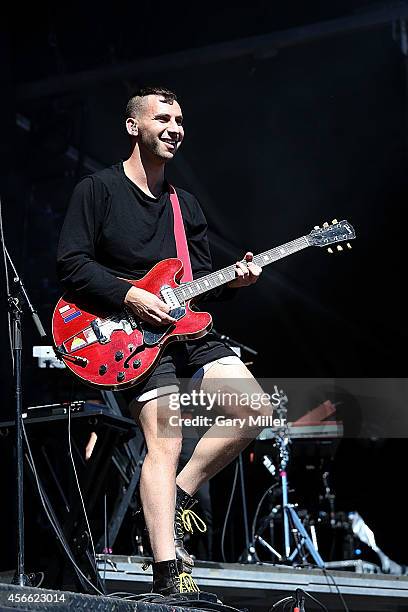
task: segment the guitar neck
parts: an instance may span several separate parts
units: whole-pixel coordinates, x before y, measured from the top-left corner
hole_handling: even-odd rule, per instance
[[[210,290],[221,286],[228,283],[236,278],[235,271],[235,264],[234,264],[193,281],[183,284],[175,289],[174,292],[180,302],[183,302],[203,294]],[[254,256],[253,261],[256,265],[263,267],[303,249],[311,245],[307,236],[303,236],[299,238]]]

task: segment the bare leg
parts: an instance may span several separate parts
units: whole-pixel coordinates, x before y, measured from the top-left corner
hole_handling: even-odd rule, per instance
[[[131,406],[131,411],[141,427],[145,437],[147,448],[147,453],[142,468],[140,480],[140,491],[144,515],[149,535],[153,556],[155,562],[175,559],[175,550],[173,528],[175,508],[175,486],[176,472],[182,441],[180,428],[170,427],[167,419],[160,419],[160,407],[164,404],[167,409],[162,411],[167,414],[168,396],[160,398],[148,401],[139,408],[136,403]],[[179,413],[172,411],[173,415],[179,416]]]
[[[239,425],[228,427],[228,437],[225,437],[225,426],[214,424],[199,441],[189,461],[177,477],[177,484],[186,492],[193,495],[201,485],[230,463],[261,431],[262,427],[251,426],[246,423],[242,429]],[[201,387],[206,393],[215,393],[219,391],[227,391],[231,393],[264,393],[259,384],[244,364],[227,365],[216,363],[204,375]],[[247,417],[255,412],[250,408],[246,409],[242,406],[228,402],[228,405],[218,407],[221,412],[229,417]],[[255,414],[264,416],[272,414],[273,409],[271,403],[265,403]]]

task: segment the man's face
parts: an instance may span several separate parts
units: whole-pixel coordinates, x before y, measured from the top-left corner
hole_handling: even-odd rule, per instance
[[[138,132],[138,141],[141,152],[149,153],[161,161],[168,161],[173,158],[184,137],[184,132],[182,124],[183,120],[180,105],[175,100],[170,104],[163,101],[162,96],[152,95],[148,95],[144,101],[143,107],[137,120]]]

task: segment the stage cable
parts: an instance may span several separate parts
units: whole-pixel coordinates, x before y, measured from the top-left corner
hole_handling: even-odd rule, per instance
[[[340,600],[345,612],[350,612],[350,611],[337,583],[335,580],[334,576],[325,568],[319,567],[319,566],[315,564],[311,564],[306,567],[311,567],[314,569],[320,570],[326,578],[327,582],[330,586],[328,579],[329,577],[331,579],[336,590]]]
[[[72,451],[71,434],[71,401],[68,407],[68,438],[69,454],[71,461],[79,494],[84,515],[89,534],[93,554],[94,566],[97,567],[96,560],[96,555],[94,543],[90,526],[83,497],[79,481],[74,459]]]
[[[290,604],[290,606],[294,605],[293,610],[304,610],[304,602],[305,596],[311,600],[321,608],[325,612],[329,612],[328,608],[321,602],[316,598],[308,592],[301,588],[297,588],[295,591],[295,595],[293,596],[286,597],[278,601],[270,608],[268,612],[273,612],[283,605],[283,611],[287,609]]]
[[[279,483],[275,483],[266,490],[259,501],[255,512],[251,530],[251,541],[255,543],[256,543],[255,537],[256,531],[256,525],[261,507],[264,501],[268,494],[270,494],[273,489],[278,486]]]
[[[340,600],[345,612],[350,612],[350,611],[342,593],[341,592],[339,587],[333,575],[325,568],[320,567],[317,565],[313,564],[312,566],[313,568],[321,571],[325,577],[328,584],[330,587],[330,584],[328,578],[330,578],[336,590]]]
[[[68,406],[68,440],[69,454],[79,494],[84,515],[88,531],[92,549],[92,564],[96,579],[99,577],[99,573],[94,543],[83,497],[76,468],[72,450],[71,433],[71,404],[73,400],[74,394],[75,381],[72,379],[70,387],[70,396]],[[106,595],[106,588],[104,583],[103,586]],[[106,560],[105,562],[105,568],[106,566]]]
[[[107,565],[108,543],[108,531],[107,508],[107,496],[105,490],[104,499],[104,563],[103,576],[102,580],[104,588],[106,592],[106,571]]]
[[[69,547],[65,540],[64,536],[61,532],[59,526],[54,521],[48,508],[48,504],[43,492],[44,488],[39,478],[35,463],[26,431],[24,420],[22,423],[22,427],[29,456],[29,463],[33,473],[42,505],[49,522],[53,529],[65,552],[72,564],[81,582],[84,580],[98,595],[106,595],[96,587],[81,570],[77,564]]]
[[[329,585],[328,577],[330,577],[337,592],[345,612],[350,612],[345,600],[335,579],[333,575],[328,572],[326,568],[319,567],[318,565],[312,564],[312,568],[319,569],[324,574]],[[275,486],[277,486],[277,482],[265,492],[260,501],[257,508],[254,518],[252,529],[252,541],[256,542],[255,537],[255,529],[257,517],[257,514],[264,499],[271,489]],[[303,552],[303,556],[307,557],[307,551],[302,544]],[[296,547],[298,548],[298,544]],[[299,549],[299,553],[301,552]]]
[[[227,510],[223,526],[222,534],[221,539],[221,551],[223,562],[227,563],[225,555],[225,548],[224,550],[225,539],[226,527],[228,522],[229,514],[231,509],[233,498],[235,493],[238,474],[238,467],[239,469],[238,458],[235,463],[235,472],[231,492],[230,498],[228,504]]]
[[[300,594],[304,595],[310,599],[320,607],[325,612],[329,612],[328,608],[316,598],[308,592],[300,588],[299,588],[295,590],[296,596],[296,604],[298,605],[301,600]]]
[[[348,606],[333,575],[328,572],[326,568],[322,568],[314,564],[313,567],[322,571],[325,576],[329,585],[328,577],[331,579],[340,599],[342,605],[345,611],[345,612],[349,612]],[[260,500],[256,509],[254,517],[252,524],[252,541],[255,542],[256,525],[261,506],[265,499],[267,495],[271,492],[274,487],[278,486],[278,483],[276,483],[268,488],[263,495]],[[306,554],[306,551],[303,552]],[[309,593],[310,598],[311,597]]]
[[[113,599],[117,597],[123,600],[129,601],[142,602],[149,602],[155,604],[159,603],[156,599],[164,600],[162,604],[166,604],[166,607],[181,609],[185,607],[188,608],[201,609],[208,612],[212,611],[219,612],[243,612],[243,611],[234,607],[220,603],[211,602],[206,600],[194,599],[184,599],[184,597],[178,597],[176,593],[170,602],[169,600],[170,596],[163,596],[162,594],[151,592],[148,593],[134,594],[127,592],[115,592],[108,595],[108,597]],[[189,597],[186,593],[185,597]]]
[[[329,576],[332,581],[336,589],[339,596],[341,602],[345,611],[346,612],[350,612],[345,600],[341,592],[339,587],[336,582],[333,575],[329,572],[328,572],[326,568],[320,568],[323,574],[324,574],[326,578],[326,580]]]

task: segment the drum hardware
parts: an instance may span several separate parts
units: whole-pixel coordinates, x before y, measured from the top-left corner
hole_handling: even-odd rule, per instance
[[[312,538],[308,533],[297,511],[294,504],[289,503],[288,492],[287,468],[290,460],[290,450],[291,440],[289,428],[287,424],[287,407],[288,399],[281,389],[279,405],[276,410],[277,416],[284,425],[275,432],[275,446],[279,452],[279,466],[277,471],[269,456],[264,456],[263,463],[273,477],[278,473],[280,482],[282,499],[281,508],[283,520],[283,537],[284,549],[281,553],[276,550],[255,532],[255,540],[265,547],[281,563],[289,563],[293,565],[307,565],[307,552],[312,557],[314,564],[321,568],[325,566],[324,562],[317,549],[317,536],[313,525]]]

